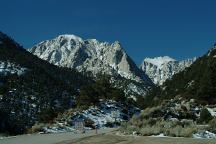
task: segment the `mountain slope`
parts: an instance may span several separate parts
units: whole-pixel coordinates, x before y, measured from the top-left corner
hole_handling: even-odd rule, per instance
[[[147,101],[152,101],[152,99],[154,99],[153,103],[159,103],[163,100],[165,99],[169,99],[173,98],[177,96],[179,97],[183,97],[189,99],[191,98],[205,104],[214,104],[216,103],[216,99],[215,95],[216,91],[216,45],[213,46],[213,47],[208,53],[201,57],[196,60],[191,66],[187,68],[183,71],[174,75],[172,79],[168,80],[160,87],[156,88],[150,93]]]
[[[183,70],[187,67],[189,67],[196,59],[197,58],[185,60],[179,61],[177,61],[167,56],[163,56],[165,57],[146,58],[144,60],[140,67],[140,69],[146,73],[151,79],[154,83],[158,85],[162,85],[167,79],[171,79],[173,75]]]
[[[0,132],[7,132],[16,134],[18,133],[22,133],[37,121],[48,121],[55,117],[57,113],[66,109],[73,107],[74,96],[78,94],[80,87],[81,87],[92,82],[92,80],[76,71],[68,68],[60,68],[40,59],[28,52],[20,46],[14,41],[6,35],[0,32],[0,100]]]
[[[166,81],[160,86],[154,87],[145,98],[145,105],[146,109],[138,116],[126,123],[128,124],[123,125],[122,129],[124,133],[132,134],[135,130],[139,136],[140,135],[150,136],[159,134],[165,136],[183,137],[206,138],[211,138],[215,137],[215,129],[213,123],[215,124],[215,111],[216,95],[215,97],[216,89],[216,43],[211,50],[206,54],[195,61],[191,66],[180,72],[176,74],[170,79]],[[200,127],[200,125],[207,125],[207,127]]]
[[[72,35],[61,35],[51,40],[44,41],[32,47],[29,51],[40,58],[46,60],[51,63],[59,66],[64,67],[74,68],[81,72],[89,72],[93,74],[93,76],[97,76],[99,74],[105,74],[110,75],[114,77],[120,77],[137,82],[144,84],[141,86],[145,88],[152,85],[151,81],[135,64],[132,60],[126,53],[119,42],[115,42],[111,44],[104,42],[100,42],[95,39],[91,39],[83,40],[82,38]]]
[[[134,108],[135,102],[127,98],[122,90],[116,88],[109,82],[112,81],[117,86],[121,80],[121,89],[126,89],[123,87],[131,87],[134,89],[133,84],[137,84],[134,81],[132,82],[121,77],[117,77],[114,79],[106,75],[98,75],[96,81],[88,74],[81,73],[74,69],[63,67],[59,67],[39,58],[25,50],[13,40],[6,35],[0,32],[0,108],[0,133],[21,134],[34,129],[38,123],[43,123],[50,126],[55,122],[55,118],[65,112],[70,119],[71,114],[66,112],[70,109],[75,113],[78,111],[83,111],[89,109],[92,113],[94,119],[100,119],[105,115],[110,115],[110,112],[117,108],[118,105],[122,105],[117,109],[125,115],[120,115],[118,121],[132,116],[127,112]],[[116,105],[105,114],[102,110],[105,108],[100,105],[108,101],[112,101]],[[95,115],[94,109],[102,113],[101,114]],[[67,120],[61,118],[61,122],[66,122]],[[73,123],[68,125],[72,130]],[[135,89],[141,93],[143,89]],[[110,122],[106,121],[102,123],[105,125]],[[142,87],[140,83],[136,85]],[[90,109],[93,105],[94,110]],[[86,123],[87,128],[89,123]],[[106,109],[109,109],[108,105]],[[63,125],[59,127],[61,129]],[[92,123],[93,127],[94,123]]]

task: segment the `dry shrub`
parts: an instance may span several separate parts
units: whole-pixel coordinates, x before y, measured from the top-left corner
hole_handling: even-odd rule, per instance
[[[200,128],[195,125],[194,121],[189,119],[184,119],[181,121],[180,121],[177,119],[164,120],[163,117],[161,110],[161,106],[156,106],[158,107],[147,108],[139,115],[141,116],[134,116],[129,122],[125,123],[121,126],[121,130],[125,132],[127,134],[131,134],[135,131],[139,134],[146,136],[157,135],[162,133],[166,135],[166,136],[181,137],[192,137],[193,134],[197,132]],[[214,121],[212,121],[212,125],[215,125],[215,131],[216,129],[216,120]]]
[[[139,128],[129,124],[127,122],[123,122],[122,124],[121,122],[121,126],[119,130],[123,133],[126,134],[133,134],[134,132],[138,132],[137,133],[141,130]]]
[[[130,124],[136,127],[141,127],[142,125],[142,119],[138,118],[140,117],[134,116],[133,116],[129,122],[129,124]]]
[[[37,123],[34,125],[29,129],[28,129],[27,133],[37,133],[43,131],[43,128],[47,126],[47,124],[41,123]]]
[[[212,119],[209,123],[209,130],[214,133],[216,133],[216,118]]]
[[[161,106],[158,106],[156,107],[147,108],[141,113],[140,118],[143,119],[147,119],[152,117],[154,115],[152,114],[157,114],[157,112],[161,113],[159,111],[161,110]]]
[[[144,136],[157,135],[163,132],[162,128],[155,126],[147,126],[142,128],[139,130],[139,133]]]
[[[168,136],[179,137],[192,137],[192,136],[197,130],[197,128],[195,127],[183,127],[178,125],[178,126],[172,128],[166,129],[164,133],[166,133],[164,134]]]

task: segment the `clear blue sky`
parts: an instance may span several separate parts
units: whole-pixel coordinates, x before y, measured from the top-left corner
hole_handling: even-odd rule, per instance
[[[134,60],[139,65],[144,57],[150,57],[168,55],[177,59],[183,59],[196,56],[200,56],[206,52],[216,40],[216,0],[0,0],[0,30],[6,33],[12,37],[22,45],[27,48],[32,46],[37,43],[44,40],[53,38],[60,34],[75,34],[85,39],[88,38],[95,38],[102,41],[112,42],[116,40],[120,41],[127,52]]]

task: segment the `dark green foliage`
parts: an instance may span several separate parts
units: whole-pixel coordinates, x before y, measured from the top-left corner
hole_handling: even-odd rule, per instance
[[[85,119],[84,123],[86,127],[89,127],[93,129],[95,128],[94,122],[93,121],[89,119]]]
[[[112,122],[107,122],[105,125],[107,127],[112,128],[116,125]]]
[[[142,96],[137,96],[136,99],[137,97],[135,105],[140,108],[143,109],[145,108],[146,104],[145,105],[146,99]]]
[[[85,86],[80,90],[80,94],[77,99],[77,105],[80,106],[86,105],[84,106],[98,105],[100,99],[107,100],[114,100],[118,102],[126,102],[126,98],[124,92],[116,88],[112,87],[110,83],[109,82],[109,77],[104,75],[100,77],[99,77],[94,84],[92,84]]]
[[[13,40],[7,36],[0,32],[0,49],[0,62],[9,62],[21,67],[28,68],[24,75],[19,76],[16,74],[0,75],[0,132],[6,132],[10,134],[21,134],[27,132],[25,131],[37,122],[52,122],[57,115],[62,112],[77,105],[83,108],[86,108],[91,105],[97,105],[101,99],[105,100],[110,99],[120,102],[126,102],[126,98],[124,92],[111,86],[109,77],[102,75],[95,81],[93,81],[90,74],[80,73],[73,69],[54,66],[46,61],[42,60],[28,52]]]
[[[96,105],[99,103],[99,95],[98,91],[93,87],[95,86],[90,85],[88,86],[86,86],[81,89],[80,94],[77,99],[77,102],[78,106],[83,106],[83,105],[87,106]]]
[[[79,94],[78,90],[84,85],[92,83],[92,79],[80,73],[73,69],[58,67],[38,58],[25,50],[10,38],[0,32],[0,41],[3,41],[0,45],[0,62],[9,62],[17,65],[21,67],[27,68],[26,73],[20,76],[16,74],[11,74],[6,76],[0,75],[0,132],[7,132],[11,134],[17,134],[25,132],[26,129],[31,126],[37,121],[49,122],[56,116],[58,112],[61,112],[65,110],[74,106],[73,103],[75,96]]]
[[[205,104],[215,104],[216,102],[216,95],[215,97],[216,89],[216,59],[215,57],[216,53],[216,49],[212,49],[209,53],[199,58],[188,68],[187,68],[183,71],[177,74],[175,74],[171,80],[167,80],[162,86],[157,88],[156,91],[154,88],[146,97],[149,99],[146,99],[147,106],[151,105],[155,105],[162,102],[164,100],[173,98],[177,96],[183,97],[187,99],[196,99],[198,103]]]
[[[202,124],[206,124],[211,120],[213,119],[212,115],[210,113],[207,108],[203,108],[205,109],[202,109],[200,113],[200,117],[198,121],[198,122]]]
[[[141,109],[144,109],[151,106],[157,105],[159,104],[158,97],[159,96],[160,96],[161,91],[160,87],[156,86],[153,86],[151,90],[148,91],[147,96],[143,97],[145,96],[136,95],[136,101],[131,100],[130,103],[135,105]]]
[[[54,119],[57,115],[58,114],[55,109],[49,107],[45,109],[37,115],[39,115],[39,118],[38,118],[40,122],[44,123],[51,122],[53,121],[53,117]]]
[[[126,98],[124,92],[118,89],[113,89],[115,88],[111,89],[111,91],[108,97],[108,99],[112,99],[118,102],[125,102],[126,100]]]

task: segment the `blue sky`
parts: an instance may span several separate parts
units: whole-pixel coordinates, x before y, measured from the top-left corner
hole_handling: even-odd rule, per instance
[[[27,48],[32,46],[37,43],[44,40],[53,38],[60,34],[75,34],[85,39],[90,38],[95,38],[101,41],[113,42],[116,40],[120,41],[122,45],[127,52],[137,64],[140,64],[144,57],[162,56],[167,55],[177,59],[183,59],[203,55],[211,46],[216,40],[216,0],[0,0],[0,30],[6,33],[12,37],[22,45]]]

